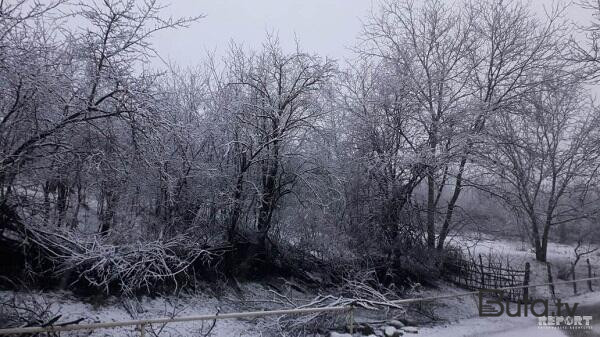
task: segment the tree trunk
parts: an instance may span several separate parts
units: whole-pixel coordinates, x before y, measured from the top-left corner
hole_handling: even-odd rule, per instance
[[[428,188],[427,209],[427,229],[426,227],[427,235],[427,243],[429,247],[435,247],[435,190],[434,171],[433,167],[429,167],[428,170],[427,184]]]
[[[50,194],[51,190],[49,181],[46,181],[43,186],[43,196],[44,200],[43,205],[43,211],[44,225],[48,225],[50,221]]]
[[[546,262],[546,254],[544,245],[539,233],[538,222],[533,210],[531,210],[529,215],[531,223],[531,227],[536,258],[536,260],[542,262]]]
[[[243,182],[244,174],[239,172],[234,192],[231,211],[230,212],[228,222],[228,241],[233,242],[237,233],[237,224],[241,211],[241,198],[243,186]]]
[[[279,169],[279,151],[280,144],[278,138],[280,135],[278,131],[279,125],[278,121],[274,120],[272,123],[272,128],[274,131],[272,137],[273,141],[270,155],[267,159],[263,166],[262,173],[262,182],[263,188],[260,201],[260,205],[257,223],[257,228],[260,235],[261,242],[266,243],[267,236],[271,225],[271,221],[275,203],[278,197],[277,192],[277,177]]]
[[[454,210],[459,197],[462,190],[462,182],[464,169],[467,161],[466,154],[461,160],[459,167],[459,171],[456,177],[456,179],[454,191],[450,201],[449,201],[446,214],[442,228],[439,236],[437,248],[438,250],[442,250],[444,246],[445,241],[449,233],[450,226],[452,219]]]
[[[269,164],[267,169],[263,174],[263,189],[260,204],[257,226],[258,231],[261,235],[261,239],[265,240],[270,227],[275,202],[277,195],[276,177],[278,172],[278,160],[276,157],[273,163]]]
[[[69,189],[65,182],[61,180],[57,184],[57,212],[58,210],[57,227],[61,227],[64,222],[68,205]]]
[[[428,163],[427,174],[427,185],[428,189],[427,206],[427,243],[430,248],[435,248],[435,235],[436,231],[435,226],[436,204],[435,192],[435,169],[436,171],[435,163],[436,151],[438,140],[437,141],[438,124],[437,126],[438,120],[434,117],[434,113],[432,110],[432,119],[431,130],[429,134],[429,148],[431,155],[430,159],[432,162]]]
[[[394,198],[390,199],[385,201],[383,208],[382,221],[384,232],[385,237],[389,240],[394,240],[397,236],[397,231],[399,219],[398,218],[398,208],[404,204]]]
[[[85,193],[80,183],[77,186],[77,203],[74,210],[70,225],[71,229],[75,229],[78,227],[79,223],[78,218],[80,209],[85,199]]]
[[[106,190],[104,194],[105,194],[105,206],[103,209],[101,216],[101,225],[100,232],[102,235],[106,235],[114,225],[116,211],[116,207],[118,202],[118,194],[114,191],[110,191]]]
[[[546,223],[542,234],[541,242],[539,246],[539,253],[537,249],[536,250],[536,259],[541,262],[546,262],[547,258],[547,254],[548,240],[550,225],[549,223]]]

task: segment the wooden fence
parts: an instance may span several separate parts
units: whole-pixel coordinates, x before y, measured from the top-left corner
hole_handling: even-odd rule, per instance
[[[514,288],[522,285],[526,286],[529,284],[530,270],[530,264],[526,263],[524,269],[519,269],[515,268],[511,265],[509,260],[503,260],[490,254],[484,259],[480,254],[476,257],[470,254],[466,256],[460,253],[449,255],[444,264],[444,274],[447,280],[461,287],[471,290],[487,289],[512,288],[504,293],[504,298],[515,301],[528,297],[528,288]]]
[[[596,271],[594,271],[591,263],[589,257],[585,261],[585,265],[584,269],[588,279],[595,278],[597,276]],[[570,276],[573,281],[577,278],[577,270],[572,262],[571,264],[571,268],[568,274],[564,275],[562,279],[567,279]],[[578,283],[574,281],[572,282],[573,292],[574,295],[578,295],[582,290],[586,292],[586,288],[578,288]],[[593,290],[593,283],[591,279],[586,282],[587,287],[587,291],[592,292]],[[566,276],[567,278],[563,278]]]

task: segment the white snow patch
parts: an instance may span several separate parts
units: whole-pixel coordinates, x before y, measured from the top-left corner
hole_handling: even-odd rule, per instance
[[[115,298],[109,298],[103,305],[94,305],[90,303],[83,302],[66,292],[49,292],[42,295],[51,306],[51,312],[63,315],[58,323],[82,318],[86,319],[79,324],[124,321],[148,318],[157,318],[179,316],[214,315],[219,309],[221,313],[248,311],[230,301],[222,300],[207,296],[197,295],[178,298],[171,296],[153,299],[145,297],[140,300],[138,305],[135,301],[122,301]],[[255,336],[260,335],[261,325],[261,319],[228,319],[226,320],[217,320],[211,336],[229,337],[234,336]],[[170,323],[166,325],[157,324],[152,326],[155,332],[163,328],[160,334],[162,336],[202,336],[201,329],[206,332],[213,321],[192,321],[190,322]],[[140,336],[133,326],[120,328],[95,330],[90,336]],[[3,291],[0,295],[1,300],[14,294],[13,292]],[[132,310],[126,310],[124,303],[131,305]],[[153,335],[150,331],[147,335]]]

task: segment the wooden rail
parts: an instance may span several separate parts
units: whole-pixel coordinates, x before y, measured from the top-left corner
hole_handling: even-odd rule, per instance
[[[134,320],[117,322],[98,323],[61,326],[12,328],[6,329],[0,329],[0,335],[28,333],[56,332],[82,330],[91,330],[113,328],[127,326],[135,326],[142,327],[146,325],[155,324],[211,320],[271,316],[276,315],[299,314],[304,314],[324,312],[350,312],[353,306],[337,306],[335,307],[305,308],[297,309],[289,309],[265,311],[259,311],[236,313],[228,313],[213,315],[205,315],[167,318],[161,318]]]

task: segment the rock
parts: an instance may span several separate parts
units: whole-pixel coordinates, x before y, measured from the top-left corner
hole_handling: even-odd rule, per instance
[[[329,336],[332,337],[352,337],[352,335],[350,334],[345,333],[331,332]]]
[[[376,336],[379,337],[385,337],[384,332],[380,330],[376,330],[375,333]]]
[[[391,320],[387,323],[390,325],[396,328],[402,328],[406,325],[405,324],[398,320]]]
[[[387,337],[396,337],[404,335],[402,334],[404,333],[400,330],[399,330],[392,326],[388,326],[384,328],[384,335]]]
[[[418,332],[418,328],[413,326],[406,326],[402,328],[403,331],[407,333],[412,333],[417,334]]]

